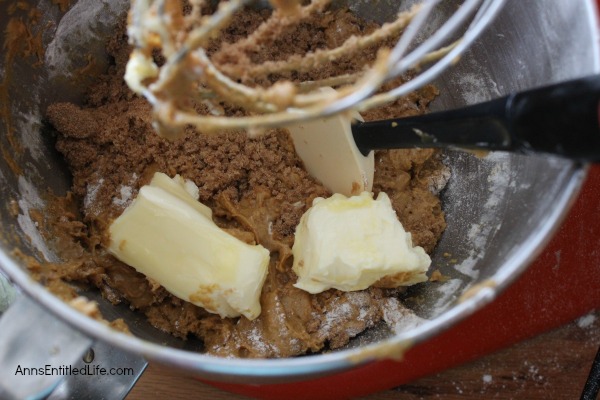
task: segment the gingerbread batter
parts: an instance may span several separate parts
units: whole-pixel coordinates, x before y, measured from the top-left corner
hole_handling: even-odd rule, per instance
[[[73,175],[72,193],[79,211],[66,214],[51,213],[62,234],[53,233],[60,243],[66,263],[53,268],[53,278],[98,287],[106,299],[115,304],[123,302],[145,314],[154,326],[184,339],[191,335],[202,338],[207,352],[226,357],[286,357],[338,348],[366,329],[382,321],[385,312],[410,314],[397,299],[401,290],[372,287],[367,290],[348,293],[332,290],[314,296],[292,286],[296,279],[291,269],[291,249],[296,225],[316,196],[326,197],[331,194],[305,171],[286,130],[273,130],[253,139],[241,132],[212,135],[199,134],[191,130],[181,139],[168,141],[153,133],[151,109],[146,100],[132,94],[123,81],[124,68],[130,51],[124,32],[109,43],[108,49],[115,62],[111,69],[90,88],[84,106],[67,103],[52,104],[47,111],[48,119],[58,132],[57,148],[64,156]],[[191,179],[200,188],[200,201],[212,208],[216,224],[249,243],[259,243],[271,251],[271,262],[261,298],[262,314],[252,322],[245,318],[223,319],[169,294],[166,290],[108,254],[106,231],[112,220],[122,212],[156,171]],[[446,225],[439,198],[432,192],[432,185],[448,173],[434,150],[395,150],[377,153],[374,192],[385,191],[391,199],[400,221],[412,235],[414,243],[431,253]],[[357,30],[370,28],[347,11],[332,11],[308,23],[303,23],[278,38],[266,48],[246,50],[253,61],[261,60],[261,52],[292,54],[298,49],[332,46]],[[422,114],[436,94],[434,87],[427,87],[382,109],[364,113],[365,120]],[[245,11],[222,36],[224,42],[247,35],[265,18],[266,11]],[[360,69],[359,60],[349,59],[329,67],[347,71]],[[229,62],[221,42],[216,40],[211,50],[216,61]],[[314,71],[314,75],[301,79],[317,79],[323,71]],[[226,114],[240,112],[225,107]]]

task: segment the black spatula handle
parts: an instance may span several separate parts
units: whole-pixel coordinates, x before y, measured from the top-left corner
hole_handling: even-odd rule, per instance
[[[599,120],[600,76],[591,76],[518,93],[487,102],[459,109],[413,117],[356,124],[352,128],[357,147],[365,154],[374,149],[426,147],[457,147],[487,150],[504,150],[523,153],[548,153],[582,161],[600,162],[600,124]]]

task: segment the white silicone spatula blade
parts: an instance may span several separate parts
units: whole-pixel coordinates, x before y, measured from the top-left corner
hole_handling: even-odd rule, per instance
[[[363,156],[355,144],[351,129],[351,118],[345,115],[336,115],[331,117],[321,118],[311,121],[299,123],[288,127],[297,153],[302,160],[308,172],[334,193],[339,193],[349,196],[372,190],[374,167],[374,154],[372,150],[367,157]],[[359,114],[355,112],[355,118],[362,120]]]

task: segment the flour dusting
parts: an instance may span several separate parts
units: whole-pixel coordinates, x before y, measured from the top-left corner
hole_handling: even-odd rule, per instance
[[[593,312],[578,319],[577,322],[578,327],[582,328],[583,329],[591,327],[597,319]]]
[[[389,298],[385,300],[382,308],[383,310],[383,319],[391,330],[396,334],[410,330],[417,327],[427,320],[420,317],[415,314],[405,306],[396,298]]]
[[[442,284],[436,288],[437,295],[436,296],[437,299],[434,308],[437,314],[439,314],[446,309],[449,308],[452,303],[451,299],[452,300],[456,299],[459,293],[459,289],[463,283],[463,279],[450,279]]]
[[[47,261],[52,261],[57,259],[47,246],[39,231],[36,222],[30,217],[30,210],[42,209],[45,205],[38,193],[34,185],[23,176],[19,176],[18,181],[18,185],[20,197],[18,204],[22,212],[17,217],[18,223],[23,233],[28,237],[31,244],[43,257]]]
[[[511,185],[512,177],[510,159],[508,153],[494,152],[486,156],[483,162],[488,163],[492,163],[491,171],[487,179],[488,183],[488,196],[483,208],[483,212],[479,220],[471,225],[467,234],[467,239],[471,245],[468,255],[463,261],[455,266],[456,270],[476,281],[479,275],[479,271],[475,269],[478,261],[484,257],[487,244],[492,235],[500,228],[501,224],[496,221],[496,216],[499,212],[498,208],[503,204],[507,189]]]

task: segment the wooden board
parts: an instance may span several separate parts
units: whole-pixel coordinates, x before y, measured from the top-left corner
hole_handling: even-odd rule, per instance
[[[426,377],[394,389],[362,397],[363,400],[472,399],[492,398],[507,399],[575,399],[579,398],[600,343],[600,312],[591,313],[556,330],[518,344],[470,363],[432,376]],[[151,364],[127,398],[127,400],[178,399],[187,399],[242,400],[247,398],[242,396],[225,392],[159,365]]]

